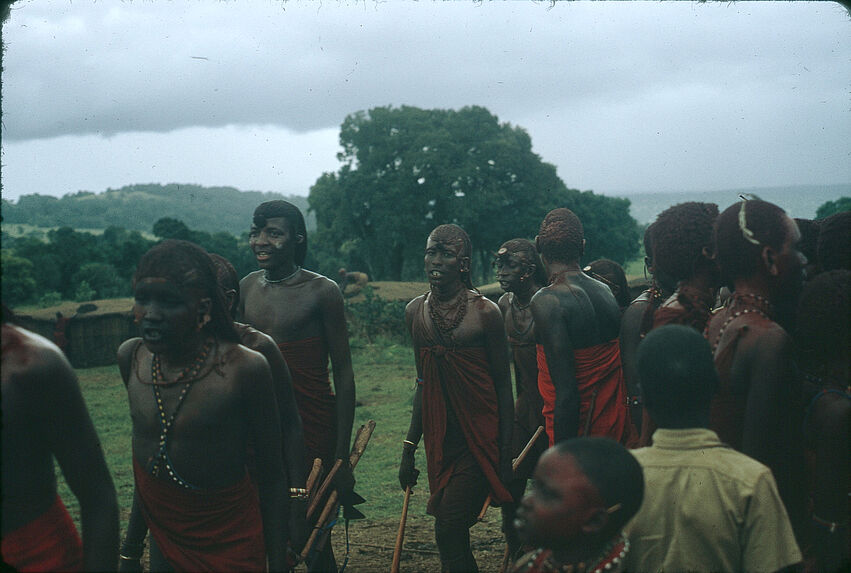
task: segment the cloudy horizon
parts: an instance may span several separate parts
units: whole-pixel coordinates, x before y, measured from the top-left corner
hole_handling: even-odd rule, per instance
[[[836,3],[787,2],[695,3],[680,2],[446,3],[168,2],[20,1],[4,25],[2,160],[3,197],[10,200],[29,193],[56,195],[149,183],[187,183],[304,195],[323,172],[337,170],[338,128],[348,114],[384,105],[450,108],[481,104],[504,121],[528,130],[536,153],[554,166],[568,187],[608,194],[641,191],[695,191],[793,185],[825,185],[851,182],[851,115],[849,105],[851,39],[848,11]]]

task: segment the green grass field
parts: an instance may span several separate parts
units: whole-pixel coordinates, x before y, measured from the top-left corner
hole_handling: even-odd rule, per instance
[[[367,346],[353,339],[352,348],[357,390],[357,401],[355,429],[370,419],[376,420],[376,428],[366,451],[355,472],[357,481],[356,491],[368,500],[361,508],[369,518],[385,518],[398,516],[401,494],[396,476],[402,447],[401,443],[406,434],[410,418],[415,376],[412,348],[381,340]],[[132,500],[133,480],[131,457],[131,424],[125,391],[116,365],[77,370],[84,397],[100,438],[106,459],[114,480],[121,510],[121,527],[124,532]],[[79,514],[78,503],[57,470],[61,495],[75,519]],[[411,511],[424,515],[426,495],[413,497]],[[419,452],[418,467],[425,469],[424,453]],[[422,487],[428,487],[423,478]]]

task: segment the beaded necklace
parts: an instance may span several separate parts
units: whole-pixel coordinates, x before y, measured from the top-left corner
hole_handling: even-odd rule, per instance
[[[724,322],[720,328],[712,347],[713,355],[718,347],[725,331],[731,322],[740,316],[753,313],[758,315],[770,321],[773,313],[773,305],[768,299],[762,296],[751,293],[733,293],[727,312],[733,311]],[[744,299],[749,299],[753,301],[751,306],[745,306]],[[733,310],[739,306],[746,307],[739,310]],[[708,323],[704,333],[708,333],[709,324]]]
[[[162,463],[172,481],[185,488],[192,489],[191,485],[181,478],[174,469],[168,457],[167,448],[169,434],[177,415],[192,384],[198,379],[198,375],[214,343],[214,339],[209,339],[204,345],[198,356],[192,364],[181,372],[172,382],[161,381],[163,377],[159,354],[155,353],[152,359],[151,368],[152,384],[159,415],[160,428],[159,449],[152,460],[150,471],[152,475],[158,475]],[[161,393],[159,387],[171,385],[185,379],[186,382],[180,393],[175,408],[170,417],[167,418]]]
[[[441,305],[439,301],[433,296],[433,292],[430,292],[428,298],[428,307],[430,316],[435,325],[441,333],[449,338],[452,338],[452,332],[459,326],[467,312],[467,290],[462,288],[456,301],[445,306]],[[446,317],[454,311],[455,315],[451,322],[447,322],[444,318],[442,311],[446,311]]]
[[[595,561],[564,564],[560,564],[555,560],[550,551],[540,548],[531,554],[524,568],[517,571],[530,572],[595,573],[603,573],[611,571],[616,571],[629,551],[631,545],[628,539],[622,534],[610,542]],[[546,551],[548,555],[542,555]]]

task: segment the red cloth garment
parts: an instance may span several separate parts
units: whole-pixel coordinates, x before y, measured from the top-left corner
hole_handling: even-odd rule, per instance
[[[19,571],[82,571],[83,567],[82,542],[72,520],[58,494],[49,509],[35,519],[2,537],[2,558],[4,563]]]
[[[449,452],[467,451],[458,455],[472,455],[488,482],[493,501],[497,503],[511,501],[511,495],[500,481],[497,471],[499,460],[498,438],[499,422],[496,391],[489,369],[487,354],[484,348],[448,348],[437,345],[420,348],[423,380],[422,391],[422,422],[430,490],[428,513],[433,515],[445,488],[453,474],[458,457]],[[462,442],[460,450],[454,442]]]
[[[206,490],[190,490],[152,476],[134,459],[135,486],[141,500],[141,509],[149,530],[166,560],[178,571],[266,571],[266,555],[258,493],[247,472],[242,480],[229,487]]]
[[[336,398],[331,387],[328,368],[328,351],[324,338],[314,337],[302,340],[285,342],[278,345],[291,372],[293,389],[304,429],[306,467],[310,468],[317,457],[323,459],[328,468],[335,455],[337,430]]]
[[[619,342],[617,338],[608,342],[574,351],[575,377],[578,389],[580,401],[578,436],[584,435],[586,422],[589,416],[591,420],[588,435],[608,437],[624,444],[630,444],[635,439],[626,402],[626,391],[620,355]],[[550,446],[554,445],[553,416],[556,398],[556,393],[547,364],[543,345],[537,345],[539,391],[544,402],[542,413],[545,419]],[[593,411],[588,412],[595,392]]]

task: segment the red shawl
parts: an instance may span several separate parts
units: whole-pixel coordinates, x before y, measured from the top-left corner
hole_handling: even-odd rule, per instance
[[[262,520],[257,491],[247,472],[241,481],[231,486],[213,490],[189,490],[150,475],[134,460],[135,486],[141,500],[141,509],[149,529],[164,557],[178,571],[266,571],[266,559]]]
[[[328,364],[328,350],[324,339],[317,337],[302,340],[285,342],[278,345],[291,372],[293,388],[304,430],[306,466],[310,467],[314,459],[318,457],[328,462],[334,458],[336,441],[337,427],[336,398],[332,391],[329,379]]]
[[[72,520],[58,494],[51,507],[37,518],[2,537],[2,561],[20,571],[83,571],[83,556],[81,540]]]
[[[588,435],[608,437],[624,444],[630,443],[634,439],[626,401],[626,391],[623,375],[618,338],[608,342],[574,351],[575,374],[580,398],[579,427],[576,434],[582,437],[588,416],[593,393],[596,392]],[[554,445],[553,419],[556,397],[555,387],[552,382],[542,345],[537,345],[538,367],[538,385],[544,404],[542,411],[545,419],[550,446]]]
[[[498,437],[499,423],[496,391],[489,370],[486,351],[482,347],[449,349],[442,346],[421,347],[421,360],[423,372],[422,401],[422,422],[427,461],[430,495],[428,506],[429,513],[433,513],[433,506],[452,476],[454,463],[444,463],[443,448],[447,422],[447,410],[445,399],[449,400],[468,448],[488,481],[493,501],[497,503],[511,501],[511,496],[498,477],[497,469],[499,461]]]

